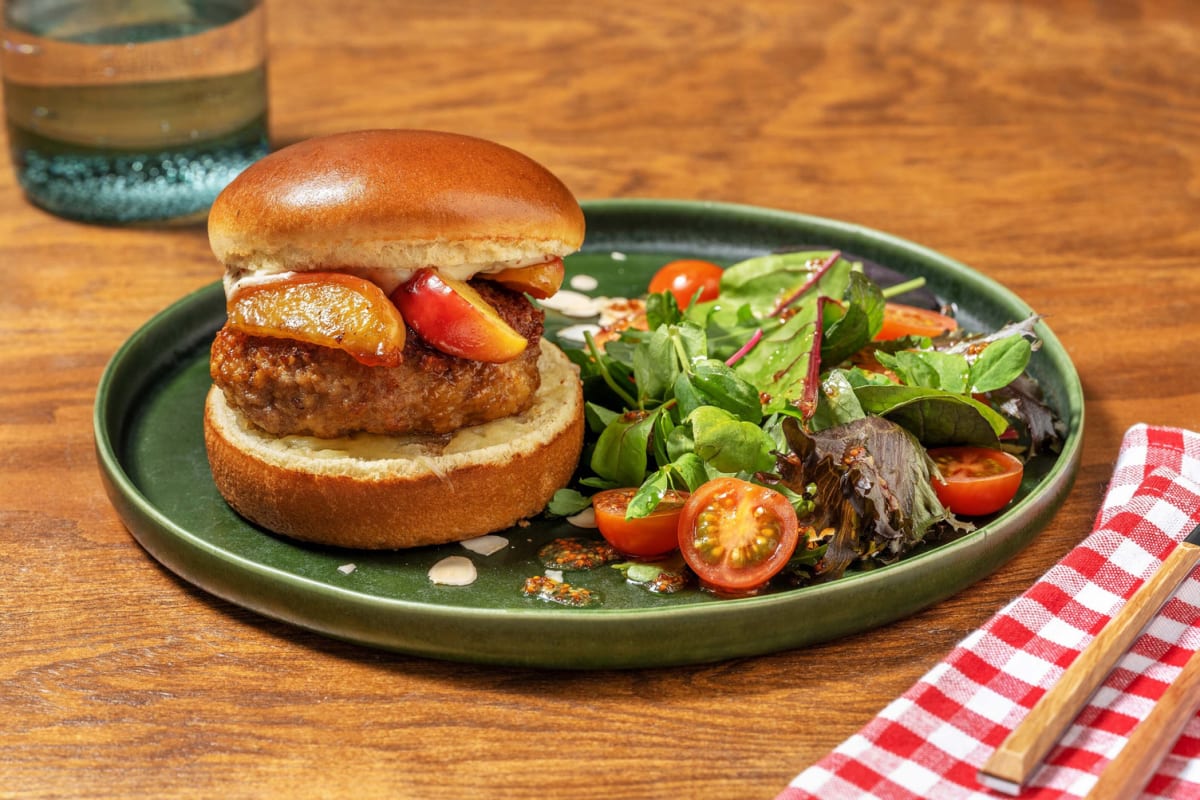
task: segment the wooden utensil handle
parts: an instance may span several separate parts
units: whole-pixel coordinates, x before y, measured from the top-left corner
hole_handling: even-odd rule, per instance
[[[1170,751],[1184,728],[1200,708],[1200,650],[1190,657],[1184,668],[1159,699],[1145,719],[1136,726],[1131,736],[1115,758],[1105,767],[1097,783],[1087,796],[1087,800],[1121,800],[1138,796],[1155,772],[1155,768]]]
[[[1136,638],[1200,559],[1200,547],[1183,541],[1170,553],[1156,573],[1138,590],[1066,670],[1055,685],[1042,697],[1025,718],[992,755],[980,770],[982,774],[1019,787],[1023,785]]]

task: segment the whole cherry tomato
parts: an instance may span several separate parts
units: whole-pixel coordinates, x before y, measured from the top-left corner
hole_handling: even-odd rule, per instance
[[[714,299],[718,296],[720,280],[723,273],[722,268],[714,263],[702,260],[690,259],[682,259],[669,262],[659,269],[650,281],[649,291],[653,293],[670,292],[674,295],[679,306],[686,309],[699,292],[698,303]]]

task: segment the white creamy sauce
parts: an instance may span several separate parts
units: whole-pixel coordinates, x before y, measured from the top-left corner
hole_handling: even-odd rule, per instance
[[[599,325],[592,323],[581,323],[574,325],[568,326],[558,331],[558,336],[562,339],[577,343],[581,345],[586,343],[586,334],[591,333],[593,336],[600,332],[601,328]]]
[[[453,586],[464,586],[469,585],[477,579],[478,573],[473,563],[469,558],[462,556],[449,556],[435,563],[428,572],[428,579],[435,584]]]
[[[594,509],[590,506],[575,515],[566,518],[571,525],[582,528],[597,528]]]
[[[556,311],[566,316],[578,318],[600,317],[600,324],[605,325],[616,319],[644,310],[644,304],[641,300],[620,297],[592,296],[569,289],[562,289],[551,297],[538,301],[542,307]]]
[[[543,263],[550,259],[544,255],[530,258],[488,263],[470,263],[437,267],[438,272],[448,277],[465,281],[476,275],[499,272],[506,269],[530,266]],[[230,269],[224,277],[224,287],[227,299],[232,297],[235,292],[247,286],[258,285],[284,279],[298,273],[294,271],[279,272],[268,269]],[[416,269],[400,269],[357,267],[342,267],[333,271],[357,276],[376,284],[389,295],[415,273]]]
[[[501,536],[489,534],[477,537],[460,542],[461,546],[479,555],[488,556],[505,549],[509,543],[508,539]]]
[[[247,287],[266,284],[276,281],[282,281],[296,274],[295,272],[262,272],[232,271],[225,274],[223,280],[225,294],[227,299],[233,297],[236,291]]]
[[[606,298],[597,298],[569,289],[562,289],[554,295],[538,302],[545,308],[557,311],[569,317],[586,318],[598,316]]]
[[[598,281],[594,276],[585,274],[580,274],[571,277],[568,284],[571,289],[583,292],[593,291],[599,286]]]

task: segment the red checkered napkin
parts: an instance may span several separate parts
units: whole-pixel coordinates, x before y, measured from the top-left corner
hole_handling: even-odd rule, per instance
[[[776,800],[859,798],[925,798],[946,799],[1003,797],[977,784],[976,771],[1138,587],[1158,569],[1167,555],[1200,521],[1200,433],[1138,424],[1127,432],[1093,532],[1022,595],[964,640],[940,663],[862,729],[793,780]],[[1101,771],[1200,645],[1200,569],[1185,581],[1131,648],[1029,782],[1021,797],[1043,799],[1085,796]],[[1145,789],[1147,797],[1200,798],[1200,719],[1192,720]]]

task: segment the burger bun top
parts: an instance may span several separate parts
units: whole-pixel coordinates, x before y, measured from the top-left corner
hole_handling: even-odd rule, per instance
[[[523,154],[490,141],[453,133],[413,130],[367,130],[317,137],[280,149],[248,167],[220,193],[209,213],[208,232],[214,254],[230,272],[268,275],[281,272],[348,268],[406,273],[431,265],[463,280],[478,272],[537,263],[576,251],[584,239],[584,216],[574,196],[556,176]]]

